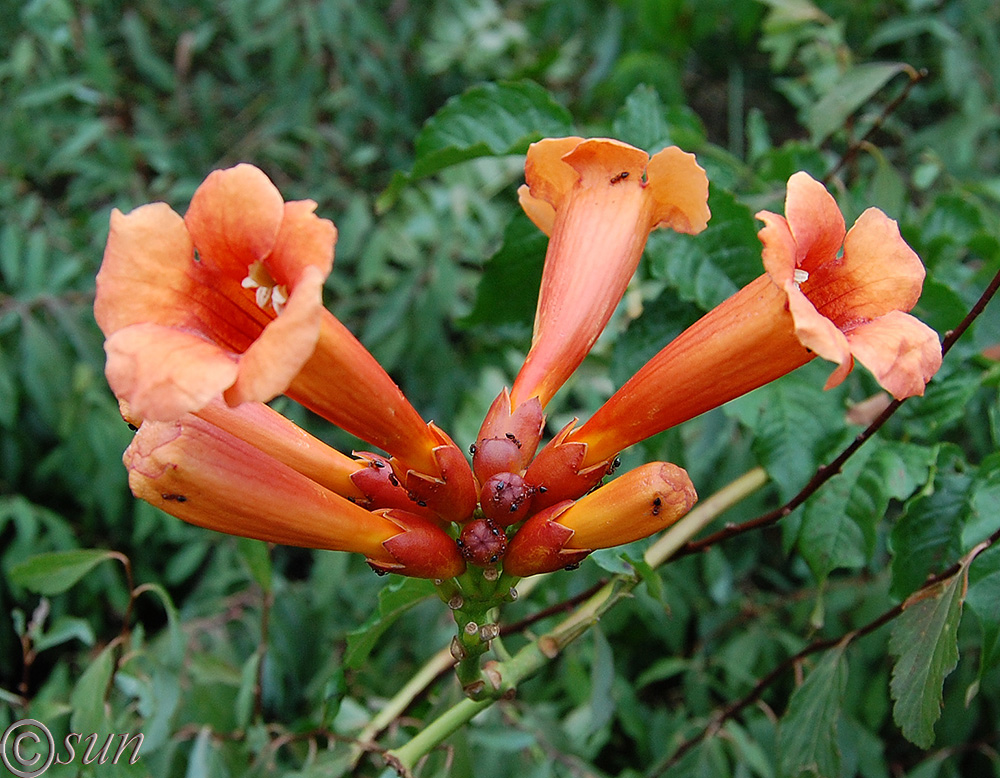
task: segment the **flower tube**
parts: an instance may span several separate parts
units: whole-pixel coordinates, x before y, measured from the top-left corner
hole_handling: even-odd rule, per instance
[[[671,146],[650,157],[644,151],[615,140],[570,138],[545,139],[530,146],[525,163],[526,184],[519,189],[521,205],[531,220],[550,237],[544,265],[531,348],[509,394],[504,390],[491,407],[477,440],[476,472],[481,482],[497,471],[522,472],[535,453],[541,435],[542,409],[587,355],[609,321],[635,271],[651,230],[663,227],[694,234],[703,230],[709,217],[707,177],[692,155]],[[517,441],[516,451],[505,439]]]
[[[447,578],[461,573],[466,565],[453,539],[428,519],[403,510],[391,509],[370,512],[321,485],[282,462],[218,426],[196,416],[187,415],[170,422],[144,421],[122,458],[129,473],[129,485],[134,495],[189,523],[228,534],[295,546],[363,553],[375,570],[427,578]]]
[[[575,565],[594,550],[626,544],[644,538],[669,526],[688,512],[697,500],[697,494],[685,471],[671,463],[653,462],[634,469],[576,501],[563,501],[530,517],[513,537],[507,548],[503,563],[505,573],[522,577]]]
[[[543,140],[530,146],[525,165],[526,183],[519,191],[522,206],[534,223],[550,236],[542,279],[531,348],[510,392],[512,409],[537,396],[543,408],[589,352],[620,301],[637,266],[650,231],[663,226],[692,235],[703,230],[709,217],[707,177],[692,155],[670,146],[650,158],[644,151],[615,140],[570,138]]]
[[[795,173],[788,182],[785,217],[762,210],[757,216],[766,225],[759,231],[766,273],[711,311],[660,351],[583,425],[565,435],[562,442],[582,447],[578,468],[596,467],[624,448],[726,402],[783,375],[818,356],[837,363],[825,389],[841,384],[857,359],[868,368],[883,387],[898,399],[920,394],[941,365],[941,348],[936,332],[907,313],[919,299],[925,271],[919,258],[901,238],[896,223],[876,208],[866,210],[846,235],[844,221],[831,194],[806,173]]]
[[[283,392],[354,435],[397,456],[404,479],[414,472],[414,495],[451,519],[473,511],[476,490],[469,467],[457,467],[452,444],[440,431],[424,422],[396,385],[363,345],[322,304],[322,286],[332,267],[336,229],[330,221],[315,216],[313,201],[286,202],[261,170],[246,164],[211,173],[195,193],[183,219],[162,202],[143,206],[126,215],[113,211],[108,242],[97,282],[95,317],[106,337],[107,377],[112,388],[140,418],[165,422],[205,407],[221,393],[231,407],[247,401],[266,401]]]

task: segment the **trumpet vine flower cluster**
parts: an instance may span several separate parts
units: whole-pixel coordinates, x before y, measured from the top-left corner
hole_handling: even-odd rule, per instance
[[[709,223],[708,179],[692,155],[671,146],[651,156],[618,140],[570,138],[545,139],[529,147],[520,201],[529,218],[549,236],[532,341],[521,370],[490,407],[468,457],[440,427],[422,418],[384,369],[322,302],[323,283],[332,270],[337,230],[309,201],[286,201],[262,171],[246,164],[211,173],[196,191],[183,217],[161,202],[114,214],[97,286],[95,317],[106,337],[106,376],[136,434],[124,457],[132,493],[185,521],[217,531],[282,544],[361,553],[376,571],[434,579],[463,627],[452,649],[463,660],[493,637],[482,607],[469,606],[486,589],[462,585],[473,572],[507,594],[518,578],[574,566],[593,551],[642,539],[674,523],[695,504],[697,492],[683,469],[656,461],[609,480],[619,451],[792,371],[817,356],[836,364],[827,387],[843,382],[857,358],[896,399],[921,393],[942,360],[937,334],[908,314],[920,295],[925,270],[892,221],[877,209],[868,209],[848,232],[832,195],[804,172],[788,181],[784,215],[760,212],[763,274],[665,346],[582,425],[565,426],[544,445],[546,405],[589,353],[624,295],[652,230],[663,228],[696,235]],[[282,393],[378,450],[346,453],[332,449],[265,404]],[[483,683],[470,676],[467,691],[475,696]]]

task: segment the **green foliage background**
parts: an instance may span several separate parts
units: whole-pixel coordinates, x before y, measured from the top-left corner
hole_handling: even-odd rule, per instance
[[[418,408],[467,446],[499,387],[510,383],[527,348],[545,241],[518,211],[516,195],[528,142],[549,134],[608,135],[652,151],[673,142],[697,154],[712,183],[710,227],[698,237],[654,233],[634,285],[597,349],[549,408],[550,430],[592,411],[670,337],[761,271],[754,211],[781,208],[785,180],[798,168],[826,177],[850,223],[869,204],[885,209],[929,267],[918,315],[942,333],[955,327],[1000,267],[1000,7],[988,0],[765,0],[552,0],[353,3],[346,0],[184,1],[29,0],[0,15],[0,728],[30,714],[56,733],[141,731],[146,736],[138,764],[53,767],[51,775],[298,776],[377,775],[384,767],[376,752],[352,766],[354,741],[367,721],[451,636],[448,613],[416,585],[376,579],[360,559],[234,540],[190,527],[130,498],[120,457],[131,436],[102,377],[103,351],[90,306],[111,210],[163,199],[181,211],[208,171],[244,160],[264,168],[287,198],[313,198],[340,233],[328,304],[384,364]],[[785,659],[817,639],[837,639],[892,608],[1000,528],[1000,316],[995,302],[953,349],[924,398],[913,400],[825,487],[780,524],[667,565],[520,691],[455,734],[420,767],[419,776],[655,776],[688,738],[711,733],[670,766],[669,776],[1000,776],[1000,549],[985,549],[891,624],[796,663],[734,717],[724,713]],[[770,476],[769,486],[724,515],[721,522],[743,521],[793,495],[862,428],[845,412],[878,390],[861,368],[838,390],[821,392],[829,366],[816,364],[623,454],[626,466],[661,457],[686,467],[703,498],[759,463]],[[617,551],[552,576],[504,614],[511,624],[572,597],[623,566]],[[446,674],[378,739],[375,751],[399,745],[462,695]],[[394,598],[415,607],[347,658],[348,637]],[[345,451],[355,442],[280,400],[278,408]],[[81,551],[28,564],[34,554]],[[507,638],[515,649],[530,637],[530,629]]]

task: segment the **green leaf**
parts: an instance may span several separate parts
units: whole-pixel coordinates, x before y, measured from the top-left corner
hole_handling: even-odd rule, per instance
[[[752,447],[760,462],[778,485],[782,499],[787,500],[801,490],[821,463],[832,438],[839,435],[844,425],[841,394],[838,390],[822,391],[823,382],[830,369],[827,364],[817,361],[726,405],[727,410],[756,434]]]
[[[893,626],[889,641],[889,652],[898,658],[893,669],[890,690],[894,702],[893,717],[905,737],[921,748],[929,748],[934,742],[934,725],[941,713],[944,678],[956,667],[959,658],[957,636],[967,578],[967,567],[951,578],[915,595]]]
[[[761,245],[757,237],[757,225],[749,208],[736,200],[731,194],[720,188],[710,188],[709,204],[712,214],[706,229],[697,236],[676,233],[668,229],[657,230],[650,235],[646,249],[650,271],[653,277],[667,280],[676,288],[681,299],[695,303],[705,310],[710,310],[763,273]]]
[[[975,613],[980,625],[982,638],[981,673],[1000,660],[1000,569],[977,580],[970,585],[966,600],[968,607]]]
[[[98,549],[82,549],[78,550],[50,552],[34,556],[14,566],[8,575],[12,582],[39,594],[50,596],[64,593],[100,563],[115,556],[114,552]]]
[[[435,594],[434,584],[431,580],[412,578],[405,578],[380,590],[378,597],[378,606],[370,618],[359,628],[351,632],[347,638],[347,649],[344,660],[345,666],[352,669],[360,667],[366,660],[380,638],[400,616],[419,602]]]
[[[704,142],[704,130],[696,114],[687,107],[669,107],[665,105],[656,89],[646,84],[640,84],[627,97],[622,108],[613,120],[613,137],[647,151],[652,154],[669,145],[675,145],[690,151]]]
[[[894,527],[891,535],[892,561],[892,594],[900,598],[917,589],[930,573],[942,569],[959,557],[961,550],[961,529],[968,511],[967,501],[971,479],[963,473],[943,473],[936,478],[930,493],[919,496],[908,503],[904,514]]]
[[[260,666],[262,659],[261,653],[257,651],[243,664],[239,689],[235,701],[235,719],[238,726],[243,729],[247,728],[253,714],[253,708]]]
[[[78,733],[95,733],[107,731],[105,711],[105,702],[115,662],[115,644],[110,644],[88,665],[77,682],[70,696],[70,703],[73,710],[70,722],[72,731]]]
[[[820,584],[834,569],[863,567],[875,551],[878,523],[884,518],[890,499],[907,499],[926,481],[935,455],[935,449],[904,443],[885,443],[876,438],[861,449],[848,461],[843,470],[806,502],[797,542],[799,550]]]
[[[782,778],[796,778],[807,775],[823,778],[839,778],[841,755],[837,741],[837,729],[847,678],[847,665],[843,658],[847,643],[841,643],[826,653],[822,660],[792,695],[788,708],[779,725],[777,744]]]
[[[506,326],[518,325],[516,330],[530,333],[537,303],[544,260],[549,238],[522,213],[517,213],[506,227],[501,248],[487,260],[477,287],[475,302],[471,312],[458,323],[464,327],[482,326],[491,330]]]
[[[881,89],[893,77],[907,68],[901,63],[865,63],[849,68],[823,97],[806,111],[803,121],[809,129],[813,143],[820,143],[845,124],[847,119]]]
[[[272,565],[269,547],[267,543],[247,538],[238,538],[237,543],[237,548],[254,579],[265,593],[270,592],[272,588]]]
[[[392,203],[407,183],[436,173],[446,168],[475,158],[525,153],[530,143],[545,137],[562,137],[572,133],[572,118],[568,111],[553,99],[548,91],[531,81],[491,83],[473,87],[462,94],[452,98],[424,125],[415,142],[415,163],[409,175],[397,174],[386,191],[379,199],[378,208],[383,211]]]

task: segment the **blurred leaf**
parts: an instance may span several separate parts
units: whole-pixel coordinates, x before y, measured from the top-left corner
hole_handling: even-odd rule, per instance
[[[349,668],[356,669],[364,663],[382,636],[402,614],[424,599],[435,595],[436,590],[431,580],[405,577],[385,587],[378,593],[378,606],[369,619],[360,627],[349,634],[347,640],[347,649],[344,659],[344,665]]]
[[[259,671],[262,659],[261,653],[257,651],[244,663],[241,673],[240,684],[235,703],[235,718],[237,726],[244,730],[249,724],[252,716]]]
[[[698,304],[704,310],[709,310],[733,294],[762,273],[761,245],[757,237],[757,226],[749,208],[736,200],[730,193],[718,188],[710,188],[709,203],[712,215],[705,230],[696,236],[677,233],[667,229],[657,230],[650,235],[646,250],[652,277],[666,279],[675,286],[681,299]]]
[[[105,710],[105,705],[115,661],[116,644],[110,644],[97,655],[84,670],[74,687],[70,699],[72,714],[70,721],[71,731],[78,733],[100,733],[108,731]]]
[[[38,652],[60,645],[74,639],[79,639],[85,646],[93,646],[96,641],[93,629],[89,623],[83,619],[72,617],[59,617],[54,620],[51,626],[45,632],[34,639],[33,648]]]
[[[114,558],[114,552],[98,549],[81,549],[79,550],[50,552],[32,557],[14,566],[9,573],[10,580],[16,584],[43,595],[50,596],[63,593],[75,584],[101,562]]]
[[[889,641],[889,652],[898,658],[893,669],[890,691],[894,700],[893,718],[907,739],[926,750],[934,743],[934,724],[941,715],[943,682],[959,662],[957,636],[968,573],[967,565],[948,580],[919,593],[906,602],[906,608],[893,625]]]
[[[892,77],[905,70],[906,66],[901,63],[864,63],[851,67],[843,73],[835,85],[807,110],[804,118],[805,124],[809,128],[812,142],[818,144],[844,125],[848,118],[880,90]]]
[[[797,778],[806,775],[822,778],[836,778],[840,776],[841,755],[838,745],[837,730],[847,679],[847,666],[844,660],[845,642],[827,651],[820,662],[793,693],[786,712],[779,724],[777,744],[782,778]]]
[[[545,255],[549,238],[522,213],[518,213],[511,219],[504,233],[502,246],[486,262],[477,287],[475,302],[471,312],[459,322],[462,327],[483,326],[491,329],[507,325],[521,325],[525,332],[530,332],[537,302]]]
[[[242,558],[254,579],[264,592],[268,593],[272,591],[272,565],[269,545],[267,543],[247,538],[237,538],[237,548]]]
[[[1000,570],[980,578],[970,585],[965,603],[976,615],[980,625],[982,637],[981,673],[993,666],[1000,660]]]

